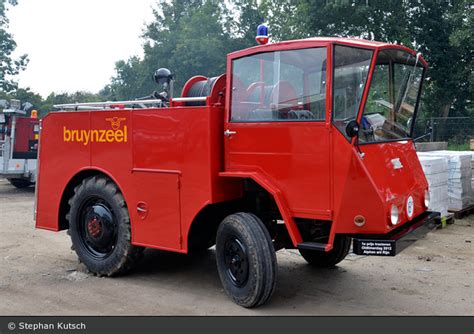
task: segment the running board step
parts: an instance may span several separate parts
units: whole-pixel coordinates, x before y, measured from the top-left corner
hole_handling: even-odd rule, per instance
[[[298,250],[299,249],[314,250],[318,251],[325,252],[325,251],[327,244],[323,243],[311,242],[302,242],[297,245]]]

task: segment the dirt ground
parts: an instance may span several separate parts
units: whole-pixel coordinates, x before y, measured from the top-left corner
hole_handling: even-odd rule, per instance
[[[314,269],[307,265],[296,251],[280,251],[277,256],[279,267],[277,288],[271,302],[257,309],[247,310],[232,303],[224,293],[217,273],[213,251],[194,257],[147,250],[144,259],[133,273],[120,278],[98,278],[89,274],[79,265],[75,254],[70,248],[70,241],[65,232],[57,233],[35,230],[33,218],[34,189],[19,190],[0,179],[0,315],[474,315],[474,216],[460,220],[444,229],[434,231],[394,258],[365,257],[350,255],[335,269]]]

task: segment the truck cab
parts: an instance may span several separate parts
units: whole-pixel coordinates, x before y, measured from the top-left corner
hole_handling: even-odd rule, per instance
[[[53,231],[68,230],[79,258],[93,273],[103,276],[119,275],[130,269],[147,247],[182,253],[201,251],[215,245],[217,267],[225,291],[234,302],[247,308],[264,304],[274,292],[277,269],[276,251],[283,248],[296,248],[309,264],[318,267],[334,266],[345,258],[352,246],[354,253],[364,255],[393,256],[432,228],[438,214],[428,211],[428,185],[415,151],[412,137],[427,63],[422,56],[403,46],[355,39],[331,38],[312,38],[258,46],[228,54],[226,73],[216,78],[193,77],[185,84],[180,97],[172,97],[173,77],[168,69],[160,69],[155,74],[156,81],[165,87],[165,91],[140,100],[58,105],[59,112],[51,112],[42,120],[36,210],[36,227]]]
[[[228,58],[228,84],[226,126],[228,135],[225,141],[225,175],[239,175],[246,174],[266,180],[276,190],[283,191],[291,217],[331,222],[331,233],[328,243],[319,246],[330,251],[335,233],[354,234],[387,234],[426,212],[428,199],[428,186],[415,152],[412,137],[427,62],[418,54],[402,46],[360,40],[315,38],[256,47],[230,54]],[[296,233],[291,238],[296,245],[304,241]]]

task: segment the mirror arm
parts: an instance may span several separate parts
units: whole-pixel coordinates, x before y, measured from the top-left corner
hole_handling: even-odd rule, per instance
[[[354,143],[359,155],[362,159],[363,159],[365,155],[366,154],[361,151],[359,143],[359,135],[360,127],[359,123],[355,120],[353,120],[348,123],[347,123],[345,132],[347,136],[351,139],[355,137],[355,141]]]
[[[431,136],[432,132],[432,128],[430,127],[428,132],[421,136],[414,139],[413,141],[416,142],[428,136]]]
[[[358,123],[357,125],[354,129],[355,135],[354,133],[355,141],[355,146],[358,152],[360,157],[363,159],[365,157],[365,153],[362,152],[359,143],[359,138],[360,126]]]
[[[363,159],[365,157],[365,153],[361,151],[361,149],[359,143],[359,135],[358,133],[355,137],[355,145],[360,157]]]

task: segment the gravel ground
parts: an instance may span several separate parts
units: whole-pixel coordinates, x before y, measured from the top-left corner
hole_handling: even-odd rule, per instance
[[[474,216],[459,220],[444,229],[434,231],[394,258],[365,257],[350,255],[335,269],[314,269],[307,265],[295,250],[277,252],[279,268],[277,288],[271,302],[257,309],[248,310],[235,305],[227,297],[221,287],[212,250],[197,257],[147,250],[144,259],[133,273],[120,278],[100,278],[90,275],[78,263],[76,255],[70,248],[70,241],[65,232],[57,233],[35,230],[33,219],[34,188],[19,190],[0,179],[0,315],[474,315],[474,226]]]

